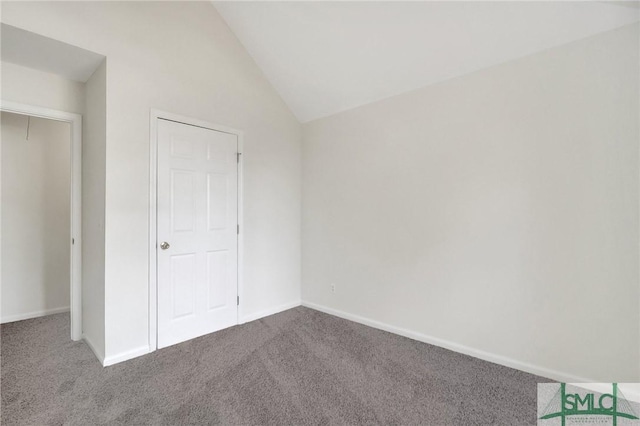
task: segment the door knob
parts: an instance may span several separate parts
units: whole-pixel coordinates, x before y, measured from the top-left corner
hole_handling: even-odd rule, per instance
[[[168,250],[166,249],[170,248],[170,244],[169,243],[165,241],[160,244],[160,248],[163,250]]]

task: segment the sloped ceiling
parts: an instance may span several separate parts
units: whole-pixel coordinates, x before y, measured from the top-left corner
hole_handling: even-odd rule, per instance
[[[537,52],[639,21],[640,10],[627,5],[602,2],[267,2],[213,2],[217,9],[300,121],[306,122]]]

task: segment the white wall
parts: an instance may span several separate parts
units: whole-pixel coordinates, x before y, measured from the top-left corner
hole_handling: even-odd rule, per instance
[[[53,74],[6,62],[0,62],[1,81],[0,99],[25,104],[44,107],[62,111],[82,114],[84,110],[84,84],[69,80],[63,77]]]
[[[82,113],[84,109],[84,84],[66,79],[57,75],[6,62],[0,62],[1,79],[0,92],[0,100],[9,101],[76,113]],[[27,258],[19,257],[11,260],[17,253],[10,246],[15,245],[11,242],[12,236],[5,237],[3,228],[2,235],[2,254],[3,262],[8,261],[7,265],[3,264],[0,282],[3,290],[2,305],[2,318],[14,317],[23,313],[39,311],[46,309],[69,308],[69,285],[68,278],[62,278],[58,277],[51,280],[57,283],[64,282],[64,295],[56,290],[57,298],[51,299],[51,292],[44,296],[42,290],[36,291],[37,287],[44,285],[44,277],[36,278],[36,267],[30,273],[33,288],[23,288],[28,291],[34,291],[31,301],[41,300],[37,305],[30,306],[13,303],[19,300],[11,296],[5,296],[4,291],[7,286],[14,285],[9,283],[5,284],[5,280],[14,275],[11,269],[20,268],[22,272],[26,266],[18,266],[18,262],[24,262]],[[11,168],[15,164],[9,158],[10,152],[4,151],[2,156],[3,162],[2,172],[4,176],[4,164]],[[43,233],[40,237],[45,237],[58,236],[57,232],[64,232],[64,228],[58,228],[53,232]],[[6,209],[11,207],[3,191],[3,213]],[[16,220],[13,218],[7,218],[2,214],[3,225]],[[67,230],[63,241],[68,242],[69,231]],[[21,169],[16,173],[25,173],[29,168]],[[36,265],[41,262],[43,258],[35,258]],[[22,301],[29,298],[26,294],[22,293]],[[70,144],[68,138],[65,143]],[[3,190],[6,185],[3,181]],[[32,243],[31,238],[27,243]]]
[[[325,309],[386,324],[411,335],[508,364],[558,378],[579,377],[600,381],[640,382],[640,292],[638,270],[639,41],[637,24],[313,122],[303,126],[303,300]]]
[[[26,141],[27,116],[8,113],[1,113],[2,170],[2,257],[1,302],[2,322],[18,320],[69,310],[70,299],[70,124],[31,117],[29,129],[29,139]]]
[[[300,302],[300,199],[301,129],[298,123],[209,2],[3,2],[2,22],[47,36],[107,56],[105,237],[105,356],[114,361],[148,350],[148,232],[149,183],[149,109],[156,108],[244,130],[244,228],[241,235],[244,240],[244,292],[240,301],[243,316],[253,317]]]
[[[104,356],[104,214],[105,180],[106,71],[106,67],[104,63],[86,83],[75,82],[61,76],[2,61],[1,65],[2,79],[0,96],[3,100],[49,108],[62,111],[84,114],[83,121],[83,162],[82,193],[83,227],[82,264],[83,334],[102,360]]]
[[[106,61],[104,61],[86,83],[85,114],[83,118],[82,177],[82,301],[83,337],[91,346],[100,360],[104,360],[105,348],[105,182],[106,150]]]

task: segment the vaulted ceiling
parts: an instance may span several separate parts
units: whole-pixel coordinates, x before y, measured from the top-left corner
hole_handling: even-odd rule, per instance
[[[632,7],[634,2],[447,2],[214,2],[215,6],[269,80],[302,123],[425,86],[639,21],[640,9]]]

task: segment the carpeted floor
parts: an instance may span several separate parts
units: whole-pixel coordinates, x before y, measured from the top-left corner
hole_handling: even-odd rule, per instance
[[[298,308],[164,349],[118,365],[102,368],[90,349],[82,342],[70,342],[68,313],[1,325],[1,424],[14,425],[72,424],[76,425],[111,424],[177,424],[290,425],[323,424],[487,425],[491,424],[516,425],[536,423],[536,383],[548,380],[334,317],[303,307]]]

